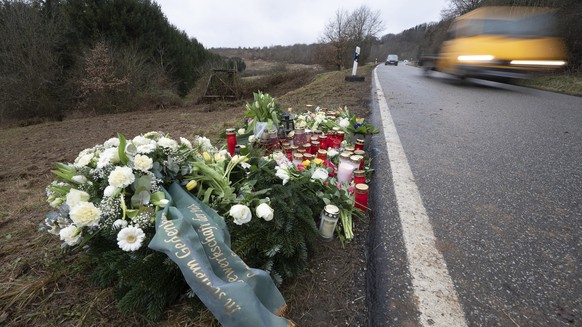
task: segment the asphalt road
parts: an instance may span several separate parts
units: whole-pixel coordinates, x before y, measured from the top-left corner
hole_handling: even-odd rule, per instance
[[[393,66],[379,65],[376,72],[409,165],[436,238],[435,246],[444,257],[468,326],[582,326],[582,98],[482,81],[460,81],[439,73],[424,78],[419,69],[405,65]],[[418,299],[412,288],[406,253],[384,137],[381,133],[371,140],[375,171],[371,200],[375,208],[372,218],[376,231],[371,237],[370,269],[375,278],[371,280],[370,326],[419,326]],[[372,118],[379,125],[377,103]]]

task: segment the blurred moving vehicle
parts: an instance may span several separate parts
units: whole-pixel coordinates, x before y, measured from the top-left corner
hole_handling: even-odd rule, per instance
[[[393,65],[397,66],[398,64],[398,56],[395,54],[389,54],[385,62],[385,65]]]
[[[444,42],[438,55],[420,57],[419,64],[426,74],[432,70],[448,73],[461,78],[471,77],[502,82],[511,82],[517,79],[523,79],[536,72],[559,69],[566,64],[567,53],[563,40],[555,34],[554,23],[554,10],[547,8],[525,7],[482,7],[457,18],[449,30],[448,40]]]

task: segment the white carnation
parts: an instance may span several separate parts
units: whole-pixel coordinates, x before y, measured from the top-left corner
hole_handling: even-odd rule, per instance
[[[235,204],[237,205],[232,206],[229,213],[234,219],[234,223],[238,225],[242,225],[250,221],[252,217],[251,209],[244,205],[239,204]]]
[[[137,147],[141,146],[142,145],[146,145],[156,142],[148,138],[139,135],[135,137],[134,137],[132,141],[133,144]]]
[[[81,202],[85,202],[89,200],[90,199],[90,195],[86,192],[75,189],[70,189],[66,196],[66,201],[67,205],[71,208],[77,205]]]
[[[75,159],[74,166],[80,168],[80,167],[84,167],[88,165],[90,163],[94,156],[94,153],[83,153],[83,152]]]
[[[256,211],[257,217],[262,218],[266,221],[269,221],[273,219],[274,214],[274,210],[266,203],[261,203],[260,205],[256,207]]]
[[[104,143],[104,147],[106,148],[119,147],[120,143],[120,140],[116,137],[112,138],[111,138]]]
[[[149,157],[144,155],[139,155],[139,154],[135,156],[134,161],[134,165],[135,169],[140,170],[144,172],[146,172],[153,168],[153,162],[152,158]]]
[[[141,228],[133,226],[129,226],[120,230],[117,236],[118,245],[122,250],[127,252],[134,251],[138,250],[141,246],[145,238],[145,234]]]
[[[95,226],[98,224],[100,216],[100,211],[93,203],[87,202],[81,202],[76,205],[72,207],[69,213],[71,219],[78,227],[91,226]]]
[[[81,230],[75,226],[73,225],[69,225],[69,226],[62,229],[59,232],[60,239],[66,243],[67,245],[72,246],[76,245],[80,242],[81,238]]]
[[[120,161],[118,148],[114,147],[106,149],[99,155],[99,160],[97,164],[97,168],[99,168],[99,169],[111,164],[114,164]]]
[[[103,195],[106,197],[112,197],[116,195],[120,190],[120,189],[110,185],[108,185],[104,190]]]
[[[205,137],[198,137],[196,140],[196,142],[197,146],[201,147],[202,150],[207,151],[214,149],[209,139]]]
[[[180,138],[180,143],[185,145],[187,148],[192,149],[192,145],[190,141],[188,139],[181,137]]]
[[[109,185],[118,188],[122,189],[133,183],[135,179],[135,176],[131,168],[126,166],[118,166],[111,172],[108,178]]]
[[[156,150],[157,146],[157,145],[154,140],[154,142],[153,143],[141,145],[137,146],[137,151],[138,153],[147,154],[152,152]]]
[[[157,144],[161,147],[173,150],[175,150],[178,148],[178,144],[175,140],[165,137],[161,137],[157,142]]]

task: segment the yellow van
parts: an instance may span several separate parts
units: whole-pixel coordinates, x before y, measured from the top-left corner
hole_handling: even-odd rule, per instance
[[[550,70],[563,67],[566,63],[566,49],[562,39],[555,34],[554,23],[554,10],[547,8],[525,7],[482,7],[457,18],[449,30],[449,39],[442,44],[441,51],[437,57],[427,58],[424,63],[425,69],[431,69],[455,75],[462,78],[471,77],[508,82],[514,79],[526,78],[530,73],[542,70]]]

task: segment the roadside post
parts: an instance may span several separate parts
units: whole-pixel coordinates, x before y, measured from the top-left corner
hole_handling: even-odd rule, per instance
[[[360,47],[358,46],[357,45],[354,54],[354,59],[352,71],[352,75],[351,76],[347,76],[346,75],[345,80],[349,82],[356,81],[364,81],[366,77],[362,76],[358,76],[356,75],[357,71],[358,63],[360,52]]]

